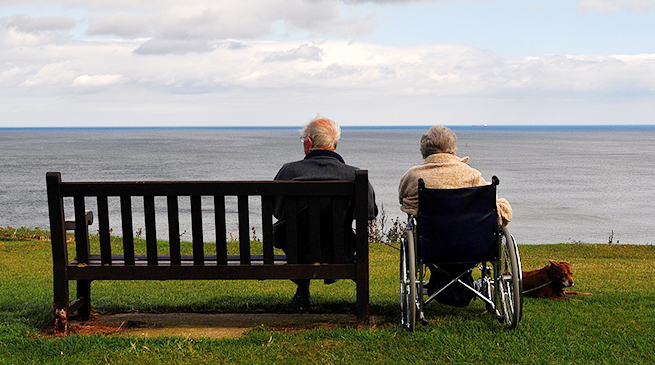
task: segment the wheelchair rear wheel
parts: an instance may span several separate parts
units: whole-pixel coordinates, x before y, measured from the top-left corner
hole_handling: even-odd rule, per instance
[[[406,239],[401,242],[400,255],[400,295],[401,317],[401,324],[410,331],[414,331],[416,322],[417,297],[416,278],[416,259],[414,249],[414,236],[412,230],[408,230]]]
[[[517,247],[513,238],[509,233],[508,229],[504,227],[501,233],[499,270],[496,276],[496,291],[498,308],[503,320],[510,329],[516,329],[522,316],[522,271]]]

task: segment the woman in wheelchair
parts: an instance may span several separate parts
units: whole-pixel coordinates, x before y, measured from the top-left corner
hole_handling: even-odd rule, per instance
[[[403,312],[402,323],[412,331],[417,313],[425,324],[423,305],[434,299],[444,304],[461,307],[467,306],[476,296],[484,301],[488,310],[512,328],[516,328],[521,315],[521,272],[518,251],[513,239],[505,227],[512,220],[512,209],[507,200],[496,198],[497,177],[489,185],[480,172],[467,164],[468,157],[461,158],[457,156],[457,137],[453,131],[443,126],[434,126],[421,137],[420,149],[425,162],[409,169],[401,179],[399,187],[399,198],[401,209],[409,215],[407,238],[401,246],[401,308]],[[481,272],[480,278],[474,282],[471,272],[479,265]],[[427,268],[430,272],[430,282],[424,282]],[[423,295],[429,295],[424,301]]]
[[[453,189],[488,185],[487,181],[483,178],[481,173],[467,164],[469,157],[457,157],[457,137],[451,129],[443,126],[434,126],[425,134],[421,137],[420,150],[425,163],[410,168],[400,180],[399,191],[399,198],[401,206],[401,210],[416,217],[418,206],[418,180],[423,179],[426,188],[437,189]],[[496,201],[499,214],[499,223],[505,227],[512,219],[512,208],[506,199],[501,198]]]

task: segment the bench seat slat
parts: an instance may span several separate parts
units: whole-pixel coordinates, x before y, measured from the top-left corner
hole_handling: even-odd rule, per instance
[[[202,280],[206,279],[211,280],[228,279],[241,280],[250,279],[254,280],[265,279],[355,279],[356,271],[355,266],[350,264],[302,265],[285,264],[275,265],[241,265],[237,262],[231,265],[210,266],[206,265],[202,266],[193,265],[191,260],[190,265],[174,266],[124,266],[117,265],[109,266],[87,266],[83,267],[71,266],[66,267],[66,275],[69,280]]]
[[[94,254],[89,256],[87,266],[104,266],[101,259],[101,255]],[[173,262],[170,255],[158,255],[158,266],[170,266]],[[180,265],[194,265],[195,260],[193,255],[180,255]],[[148,260],[147,255],[135,255],[135,266],[148,266]],[[123,255],[119,254],[113,254],[112,259],[113,265],[121,266],[125,266],[125,259]],[[213,266],[217,265],[217,256],[213,255],[206,255],[203,261],[205,265]],[[228,265],[240,264],[240,255],[227,255],[226,257]],[[274,255],[273,258],[274,264],[283,264],[287,262],[286,255]],[[264,255],[251,255],[250,258],[252,263],[256,263],[263,264],[264,260]],[[67,266],[77,266],[79,262],[76,257]]]

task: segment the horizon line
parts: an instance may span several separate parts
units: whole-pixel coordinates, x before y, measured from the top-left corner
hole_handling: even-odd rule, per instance
[[[236,130],[287,129],[295,129],[302,128],[302,126],[75,126],[37,127],[0,127],[0,130],[132,130],[173,129],[213,129]],[[499,128],[559,128],[622,128],[632,128],[655,127],[655,124],[588,124],[534,125],[526,124],[490,125],[486,124],[466,125],[448,125],[444,125],[452,129],[467,128],[488,128],[492,129]],[[411,125],[407,126],[395,125],[364,125],[360,126],[348,125],[341,125],[341,129],[412,129],[429,128],[435,124],[426,124],[424,125]]]

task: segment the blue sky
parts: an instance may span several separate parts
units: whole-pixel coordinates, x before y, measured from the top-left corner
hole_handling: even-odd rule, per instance
[[[522,57],[553,53],[575,54],[603,54],[622,53],[633,54],[655,49],[655,37],[645,35],[655,33],[655,19],[652,13],[639,13],[625,9],[611,14],[579,10],[577,1],[552,0],[548,1],[451,1],[416,3],[399,6],[381,6],[380,16],[390,20],[365,39],[373,42],[402,46],[410,44],[439,43],[460,43],[491,50],[503,57]]]
[[[655,1],[635,0],[507,1],[501,0],[458,1],[454,0],[421,1],[233,0],[145,1],[106,0],[6,0],[0,3],[0,127],[114,126],[265,126],[300,125],[320,113],[344,125],[470,125],[655,124]]]

